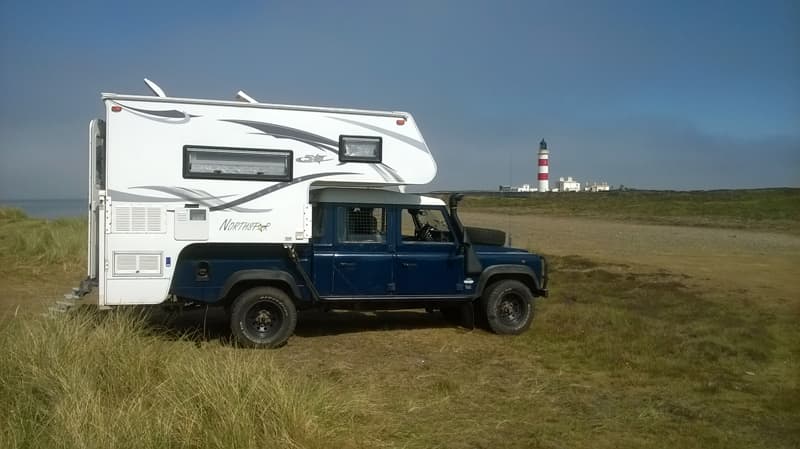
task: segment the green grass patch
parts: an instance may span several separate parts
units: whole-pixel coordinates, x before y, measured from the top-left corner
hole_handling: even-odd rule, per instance
[[[677,278],[661,273],[635,273],[625,270],[608,271],[589,260],[574,256],[552,258],[552,298],[539,301],[538,314],[530,331],[520,336],[505,338],[481,332],[436,339],[439,350],[420,344],[417,366],[402,365],[402,355],[385,362],[397,369],[404,366],[413,386],[379,394],[389,426],[386,433],[402,447],[452,447],[573,448],[663,447],[665,443],[680,448],[793,448],[800,442],[800,427],[795,418],[800,412],[800,390],[795,373],[800,372],[798,314],[783,316],[762,313],[756,302],[734,296],[721,302],[692,291]],[[400,383],[403,378],[380,368],[372,376]]]
[[[195,322],[179,329],[129,311],[83,312],[58,319],[8,315],[0,321],[0,447],[176,447],[263,447],[265,440],[278,447],[314,448],[319,447],[487,448],[658,447],[665,443],[682,448],[795,448],[800,442],[800,388],[796,374],[800,369],[800,313],[778,314],[761,309],[757,301],[725,291],[723,298],[701,294],[682,284],[683,278],[661,273],[640,273],[621,266],[607,267],[577,256],[551,257],[553,296],[539,301],[533,329],[518,337],[506,337],[455,328],[433,314],[403,312],[324,314],[316,321],[299,320],[298,333],[281,351],[240,350],[228,344],[226,319],[195,316]]]
[[[78,218],[47,220],[29,218],[20,209],[0,208],[0,257],[4,268],[0,269],[0,273],[12,268],[17,271],[39,272],[57,267],[63,271],[67,271],[84,262],[86,250],[86,220]]]
[[[529,194],[516,194],[468,195],[463,202],[464,209],[495,211],[500,213],[574,216],[649,223],[776,230],[794,233],[800,233],[800,189],[777,189],[700,191],[629,191]]]
[[[696,291],[685,276],[606,264],[579,256],[550,257],[551,297],[539,300],[532,330],[513,338],[455,328],[436,315],[420,312],[336,313],[301,316],[296,334],[286,347],[275,351],[243,350],[230,346],[225,316],[183,316],[181,328],[129,311],[84,311],[56,319],[39,318],[29,310],[9,309],[0,320],[0,447],[17,448],[156,448],[366,447],[439,448],[573,448],[577,447],[800,448],[800,309],[787,300],[786,307],[766,306],[748,292],[737,290]],[[85,223],[80,220],[32,220],[17,211],[0,210],[0,230],[4,291],[31,289],[36,296],[45,288],[70,287],[47,273],[55,270],[69,277],[83,269]],[[22,275],[34,269],[44,275]]]
[[[221,345],[198,345],[187,337],[169,338],[169,332],[154,330],[142,315],[122,311],[104,314],[84,312],[56,319],[7,316],[0,324],[0,403],[0,448],[246,448],[269,447],[317,448],[366,446],[369,439],[351,434],[358,400],[342,396],[330,383],[288,371],[275,365],[270,351],[241,351]]]

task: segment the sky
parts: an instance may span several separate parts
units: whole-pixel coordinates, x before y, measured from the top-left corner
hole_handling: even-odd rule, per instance
[[[679,190],[787,186],[800,187],[800,1],[468,1],[206,2],[202,1],[54,2],[0,0],[0,198],[79,198],[87,195],[87,122],[103,114],[100,92],[149,94],[141,79],[148,76],[173,97],[231,99],[239,89],[264,102],[411,111],[438,163],[439,173],[429,189],[495,189],[501,184],[535,183],[538,142],[544,137],[549,144],[551,180],[563,176],[639,188]]]

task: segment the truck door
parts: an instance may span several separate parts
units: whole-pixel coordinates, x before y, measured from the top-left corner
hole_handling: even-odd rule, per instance
[[[351,206],[337,206],[336,211],[336,232],[334,245],[332,291],[333,296],[348,297],[383,296],[394,293],[393,275],[393,253],[387,240],[387,208],[371,205],[353,205]]]
[[[400,209],[399,224],[399,237],[396,252],[394,273],[398,295],[409,296],[451,296],[464,294],[464,255],[459,253],[455,237],[447,220],[443,208],[422,208],[408,207]]]
[[[104,245],[104,228],[105,208],[101,200],[101,191],[105,192],[106,186],[105,173],[106,147],[105,143],[106,131],[105,121],[96,118],[89,123],[89,186],[88,209],[88,252],[87,275],[90,279],[97,279],[100,272],[100,262],[103,258],[101,249]]]

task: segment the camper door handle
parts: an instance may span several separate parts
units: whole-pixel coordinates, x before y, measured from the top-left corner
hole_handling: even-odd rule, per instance
[[[353,262],[340,262],[337,264],[341,267],[355,267],[357,263]]]
[[[400,264],[405,268],[415,268],[417,267],[417,263],[403,262]]]

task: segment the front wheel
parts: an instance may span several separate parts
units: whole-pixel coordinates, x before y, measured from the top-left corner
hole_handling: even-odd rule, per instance
[[[530,327],[534,313],[533,295],[527,286],[517,280],[500,280],[490,286],[481,298],[481,302],[488,324],[492,331],[498,334],[513,335],[521,334]]]
[[[261,348],[275,348],[283,345],[294,332],[297,320],[297,312],[294,304],[290,297],[282,290],[274,287],[256,287],[245,291],[234,301],[230,314],[230,322],[232,333],[237,343],[242,347]]]

